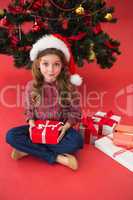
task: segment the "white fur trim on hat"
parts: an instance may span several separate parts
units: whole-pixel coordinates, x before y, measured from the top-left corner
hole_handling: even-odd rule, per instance
[[[69,50],[66,44],[60,39],[59,39],[56,37],[52,35],[46,35],[44,36],[38,40],[34,45],[33,43],[33,46],[30,52],[30,57],[31,61],[34,61],[37,57],[39,52],[40,52],[48,48],[55,48],[61,50],[64,54],[66,58],[66,59],[69,63],[71,55],[70,54]]]
[[[79,74],[74,74],[70,76],[70,82],[75,85],[78,86],[80,86],[81,85],[83,80],[82,77],[81,78]]]

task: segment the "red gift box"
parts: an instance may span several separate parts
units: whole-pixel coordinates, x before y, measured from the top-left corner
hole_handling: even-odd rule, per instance
[[[64,123],[59,121],[43,120],[35,120],[35,127],[32,127],[30,134],[30,138],[33,143],[50,144],[56,144],[60,141],[58,139],[60,134],[59,129],[63,124]]]
[[[92,117],[88,116],[83,117],[82,120],[83,125],[85,128],[85,132],[84,130],[85,136],[85,143],[89,143],[94,144],[95,140],[99,138],[109,134],[112,133],[116,125],[117,124],[118,124],[121,118],[120,116],[114,115],[112,111],[106,112],[97,111]]]

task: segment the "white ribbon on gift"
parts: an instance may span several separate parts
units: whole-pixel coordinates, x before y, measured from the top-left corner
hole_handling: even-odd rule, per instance
[[[53,124],[49,124],[50,121],[49,120],[46,120],[46,124],[38,124],[38,127],[37,127],[38,129],[43,129],[43,131],[42,131],[42,143],[46,143],[46,129],[47,129],[47,127],[52,127],[52,130],[54,130],[59,124],[63,125],[64,123],[63,122],[58,122],[56,125],[53,125]],[[43,129],[44,128],[44,129]]]

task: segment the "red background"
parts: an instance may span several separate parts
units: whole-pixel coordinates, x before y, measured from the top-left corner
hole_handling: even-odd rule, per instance
[[[133,199],[132,188],[133,183],[132,174],[125,168],[121,166],[110,158],[93,147],[88,148],[87,146],[79,153],[79,160],[80,168],[78,172],[74,173],[67,169],[57,165],[51,166],[32,157],[25,158],[19,162],[12,161],[10,157],[11,147],[5,143],[5,136],[8,129],[25,123],[25,119],[23,113],[23,109],[21,99],[25,84],[31,79],[31,72],[24,69],[17,69],[14,67],[12,57],[3,55],[0,55],[0,116],[0,139],[1,146],[0,161],[0,200],[17,199],[23,200],[50,199],[81,199],[87,200],[90,199],[95,200],[99,199],[120,200],[129,200]],[[133,11],[133,0],[127,0],[119,1],[117,0],[109,0],[106,2],[110,5],[114,5],[116,10],[115,15],[118,19],[118,24],[105,24],[101,26],[114,38],[121,41],[121,47],[122,55],[119,56],[117,61],[111,69],[101,69],[95,63],[91,64],[87,64],[82,68],[77,70],[84,78],[84,82],[80,89],[82,93],[84,101],[83,110],[87,111],[90,113],[100,110],[106,111],[111,110],[122,116],[122,123],[133,124],[133,61],[132,57],[133,35]],[[3,104],[2,96],[10,106],[16,103],[17,95],[16,89],[8,90],[4,93],[4,89],[8,87],[8,86],[17,87],[20,94],[17,106],[10,108]],[[0,1],[0,8],[5,8],[8,4],[10,0]],[[88,103],[86,103],[86,96],[89,98]]]

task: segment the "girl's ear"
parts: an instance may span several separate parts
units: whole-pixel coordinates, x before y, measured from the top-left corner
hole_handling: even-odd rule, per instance
[[[37,67],[40,71],[40,65],[38,63]]]
[[[38,59],[36,59],[36,66],[39,70],[40,68],[40,60]]]

